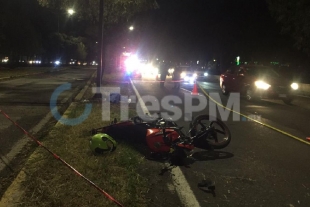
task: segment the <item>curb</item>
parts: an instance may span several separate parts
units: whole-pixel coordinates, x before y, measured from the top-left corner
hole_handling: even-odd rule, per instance
[[[63,114],[64,119],[65,118],[68,118],[68,116],[71,112],[72,109],[75,108],[76,104],[76,102],[81,100],[89,87],[90,87],[92,80],[95,76],[96,76],[97,72],[94,72],[90,79],[87,82],[83,89],[73,98],[72,98],[70,103],[68,107]],[[55,127],[57,127],[64,124],[61,124],[63,123],[58,122],[55,125]]]
[[[24,168],[25,167],[23,167],[12,182],[11,184],[6,190],[0,200],[0,207],[11,207],[16,206],[23,193],[22,186],[22,182],[25,180],[26,176],[26,172]],[[95,71],[82,90],[73,98],[69,99],[69,106],[65,111],[63,116],[66,117],[71,111],[75,106],[77,104],[73,101],[78,101],[82,99],[85,93],[91,84],[93,79],[95,76],[97,72]],[[37,147],[34,151],[28,158],[26,161],[27,162],[34,158],[35,157],[37,153],[39,148]],[[57,127],[62,124],[58,121],[54,126],[53,128]]]

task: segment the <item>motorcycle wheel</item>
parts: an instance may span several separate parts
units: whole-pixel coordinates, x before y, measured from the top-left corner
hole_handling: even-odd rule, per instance
[[[196,135],[206,130],[210,130],[210,132],[204,137],[203,138],[204,140],[193,140],[195,145],[195,141],[196,141],[197,144],[202,141],[212,148],[215,149],[222,149],[228,146],[231,141],[231,135],[230,131],[224,122],[217,118],[212,117],[208,115],[198,115],[194,120],[191,126],[191,130],[190,132],[191,136]],[[194,146],[198,148],[200,147],[198,146]],[[202,147],[205,148],[207,147]]]

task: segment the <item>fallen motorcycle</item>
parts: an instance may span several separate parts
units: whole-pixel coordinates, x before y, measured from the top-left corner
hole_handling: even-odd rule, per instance
[[[228,146],[231,141],[231,135],[230,131],[223,121],[217,118],[212,117],[208,115],[199,115],[190,123],[189,130],[186,134],[183,131],[183,127],[180,127],[173,121],[162,118],[154,118],[147,116],[142,118],[138,116],[132,118],[126,121],[117,122],[116,120],[111,123],[111,125],[92,130],[92,134],[101,133],[111,134],[113,130],[118,132],[127,127],[135,126],[147,130],[142,132],[145,143],[148,147],[153,157],[161,158],[165,158],[170,161],[172,165],[181,165],[182,161],[190,155],[194,148],[198,148],[212,151],[215,149],[222,149]],[[134,137],[134,133],[130,136],[127,132],[127,136]]]

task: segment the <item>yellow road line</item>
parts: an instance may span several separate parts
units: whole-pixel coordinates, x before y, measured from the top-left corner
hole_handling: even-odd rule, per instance
[[[203,93],[211,100],[216,104],[221,107],[239,115],[264,126],[280,133],[292,138],[305,144],[310,145],[310,143],[306,141],[301,138],[300,138],[282,130],[265,123],[261,122],[250,117],[239,112],[238,112],[226,107],[220,103],[219,103],[211,97],[209,95],[203,88],[198,82],[198,84]]]

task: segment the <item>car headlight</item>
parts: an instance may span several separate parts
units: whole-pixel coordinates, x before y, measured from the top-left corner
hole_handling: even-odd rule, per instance
[[[293,90],[297,90],[299,87],[300,86],[296,83],[292,83],[291,86],[291,87]]]
[[[197,73],[194,73],[193,76],[195,79],[197,77]]]
[[[180,74],[181,78],[184,78],[186,75],[187,74],[183,72]]]
[[[263,81],[255,81],[255,84],[257,88],[265,90],[269,89],[269,88],[272,86],[267,83]]]
[[[208,73],[206,72],[205,71],[204,76],[208,76]]]

